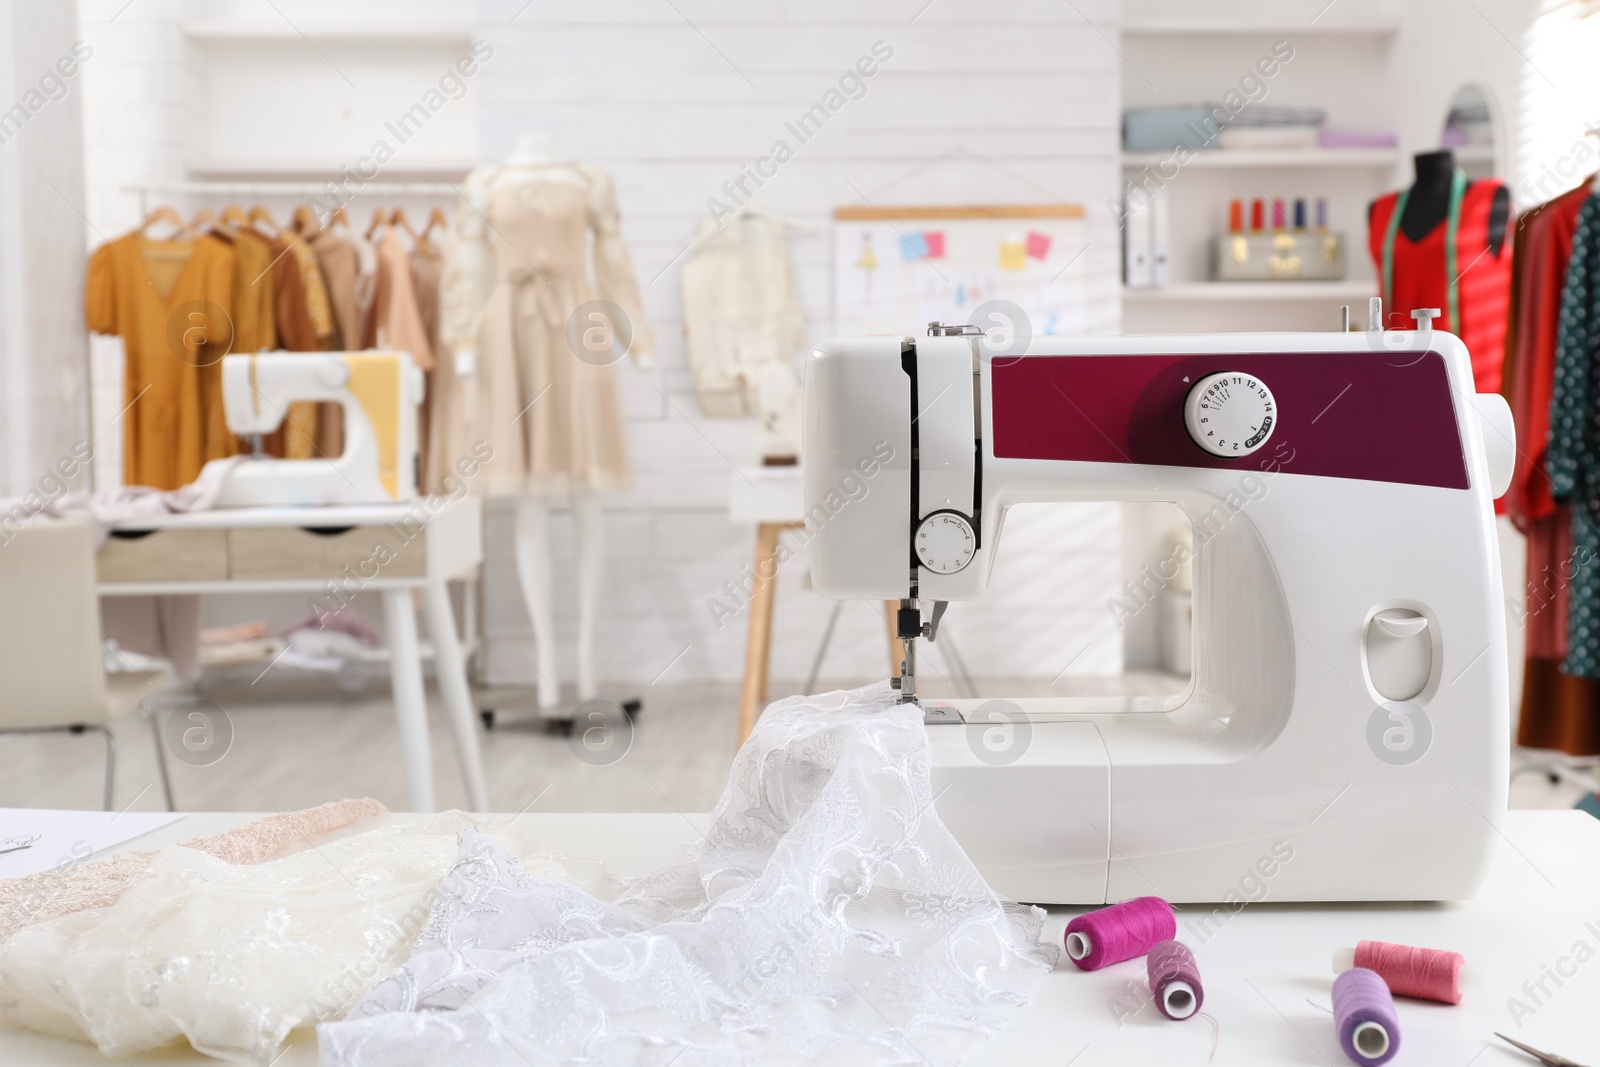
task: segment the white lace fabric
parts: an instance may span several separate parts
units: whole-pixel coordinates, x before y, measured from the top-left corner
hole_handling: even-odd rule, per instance
[[[268,1064],[292,1029],[318,1023],[323,1067],[518,1067],[562,1063],[649,1067],[803,1063],[944,1065],[1003,1022],[1055,960],[1057,949],[1039,940],[1043,912],[998,901],[939,819],[933,805],[926,734],[918,710],[893,704],[887,685],[784,701],[770,707],[737,757],[707,833],[678,859],[642,878],[607,884],[597,863],[537,852],[535,820],[482,822],[454,812],[344,837],[269,862],[239,866],[191,847],[164,848],[111,904],[32,923],[0,943],[0,1023],[90,1041],[116,1061],[182,1040],[214,1058]]]
[[[1043,911],[1003,903],[988,887],[933,810],[926,736],[918,709],[893,705],[887,685],[864,690],[790,699],[771,706],[738,756],[708,832],[681,860],[628,883],[612,903],[525,870],[500,848],[469,830],[409,960],[339,1021],[319,1027],[322,1067],[512,1067],[564,1063],[687,1067],[745,1063],[939,1064],[956,1062],[974,1039],[997,1028],[1056,960],[1057,950],[1039,940]]]

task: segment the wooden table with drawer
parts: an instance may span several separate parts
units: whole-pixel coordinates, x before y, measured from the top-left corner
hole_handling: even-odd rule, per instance
[[[332,613],[358,591],[381,591],[391,654],[391,678],[412,808],[422,813],[435,810],[424,688],[412,591],[420,590],[434,650],[438,686],[451,726],[471,811],[490,810],[463,656],[446,583],[482,563],[481,501],[424,498],[404,504],[223,509],[134,520],[115,527],[97,556],[98,593],[103,596],[288,592],[308,594]]]

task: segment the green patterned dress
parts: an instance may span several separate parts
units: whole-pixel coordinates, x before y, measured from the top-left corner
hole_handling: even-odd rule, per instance
[[[1595,374],[1595,360],[1600,341],[1600,197],[1591,197],[1581,205],[1562,297],[1551,400],[1547,468],[1556,502],[1572,505],[1573,558],[1563,568],[1572,574],[1569,589],[1568,652],[1561,670],[1570,675],[1600,679],[1600,546],[1600,416],[1600,377]]]

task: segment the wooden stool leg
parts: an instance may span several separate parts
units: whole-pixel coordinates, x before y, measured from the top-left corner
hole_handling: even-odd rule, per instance
[[[898,677],[904,653],[904,647],[897,633],[897,614],[899,607],[899,602],[890,600],[885,602],[885,613],[887,625],[890,677]]]
[[[782,525],[774,523],[763,523],[758,526],[754,568],[755,583],[749,606],[749,618],[744,676],[740,707],[737,744],[741,746],[748,737],[767,694],[776,571],[775,557]]]

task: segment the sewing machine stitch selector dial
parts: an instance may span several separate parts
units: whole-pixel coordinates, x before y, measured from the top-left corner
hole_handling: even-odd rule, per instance
[[[1200,447],[1217,456],[1234,457],[1249,455],[1262,447],[1271,435],[1277,419],[1275,399],[1269,388],[1255,376],[1238,372],[1219,372],[1202,377],[1189,391],[1184,407],[1185,424],[1191,437]]]
[[[953,574],[964,569],[976,554],[976,538],[970,522],[963,516],[954,512],[939,512],[926,517],[919,526],[914,541],[917,557],[924,567],[938,574]]]

